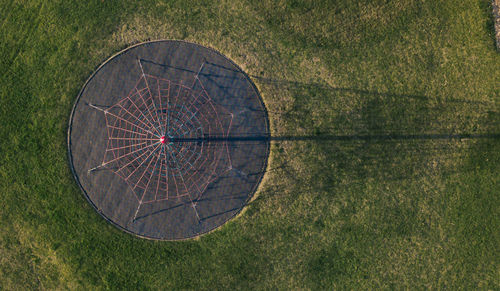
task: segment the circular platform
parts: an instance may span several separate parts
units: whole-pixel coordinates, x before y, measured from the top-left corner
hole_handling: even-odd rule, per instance
[[[191,238],[215,229],[236,215],[252,197],[264,175],[269,152],[269,123],[266,109],[255,86],[246,74],[230,60],[212,49],[182,41],[154,41],[140,44],[121,51],[100,66],[83,87],[73,107],[68,132],[68,145],[70,164],[75,178],[88,200],[103,217],[125,231],[150,239],[173,240]]]

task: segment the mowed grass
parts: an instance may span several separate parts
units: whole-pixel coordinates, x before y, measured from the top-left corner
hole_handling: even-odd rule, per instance
[[[285,289],[458,289],[500,289],[500,138],[436,138],[435,134],[500,134],[500,54],[495,50],[490,1],[349,1],[148,1],[14,1],[0,0],[0,289]],[[312,140],[273,142],[268,171],[256,198],[241,215],[218,230],[193,241],[157,242],[135,238],[111,226],[92,209],[75,183],[68,166],[66,136],[70,110],[82,85],[95,68],[112,54],[135,43],[156,39],[184,39],[213,47],[234,60],[251,75],[268,107],[273,136],[313,136]],[[321,137],[395,136],[399,139],[326,140]]]

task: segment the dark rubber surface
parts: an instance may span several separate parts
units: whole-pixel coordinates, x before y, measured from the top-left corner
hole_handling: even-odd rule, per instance
[[[214,50],[196,44],[180,41],[158,41],[140,44],[127,49],[112,57],[96,70],[81,90],[73,108],[68,131],[68,145],[70,164],[76,180],[88,200],[103,217],[123,230],[139,236],[152,239],[173,240],[191,238],[215,229],[239,213],[254,194],[265,172],[269,151],[269,123],[266,109],[255,86],[245,73],[230,60]],[[129,136],[127,132],[131,131],[134,136],[146,136],[139,128],[147,127],[148,118],[131,119],[136,125],[128,125],[123,107],[132,111],[132,107],[124,101],[128,96],[137,104],[133,93],[138,91],[158,102],[144,107],[133,105],[137,109],[136,116],[146,116],[146,108],[166,118],[164,124],[158,118],[159,130],[169,131],[171,136],[165,145],[153,145],[141,157],[141,147],[129,156],[128,146],[123,146],[124,150],[115,151],[109,141],[116,135],[124,139]],[[163,98],[162,93],[146,95],[146,88],[161,88],[161,83],[170,85]],[[186,93],[174,93],[174,88],[186,88]],[[109,130],[118,126],[118,134],[127,130],[122,136]],[[191,153],[191,160],[182,158],[184,153]],[[184,136],[178,133],[189,127],[198,128],[194,130],[186,129]],[[126,121],[117,121],[113,119],[116,114]],[[170,106],[177,109],[157,109],[162,106]],[[123,156],[130,157],[130,164],[126,164]],[[173,185],[183,182],[185,187]],[[202,158],[212,162],[201,163]]]

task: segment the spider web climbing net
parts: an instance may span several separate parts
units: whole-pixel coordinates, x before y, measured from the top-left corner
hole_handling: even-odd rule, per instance
[[[102,164],[95,168],[104,167],[111,170],[125,181],[133,191],[138,203],[134,218],[136,218],[142,204],[154,203],[172,199],[183,199],[192,204],[197,218],[196,203],[200,199],[210,183],[232,168],[227,141],[233,116],[229,111],[212,100],[197,77],[191,87],[147,74],[143,72],[135,86],[128,95],[106,109],[99,109],[105,113],[108,140]]]

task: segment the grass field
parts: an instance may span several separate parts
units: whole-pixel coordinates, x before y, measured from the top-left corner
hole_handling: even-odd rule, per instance
[[[320,1],[130,1],[0,1],[0,289],[237,289],[458,289],[500,289],[500,54],[496,51],[490,1],[344,0]],[[113,53],[138,42],[157,39],[182,39],[213,47],[239,64],[255,81],[268,108],[273,136],[312,136],[310,140],[273,142],[269,168],[256,198],[239,217],[218,230],[195,240],[179,242],[156,242],[139,239],[118,230],[99,216],[88,204],[71,175],[67,160],[66,139],[68,119],[77,93],[95,68]],[[497,137],[443,138],[442,134],[497,134]],[[379,137],[358,139],[359,135]]]

